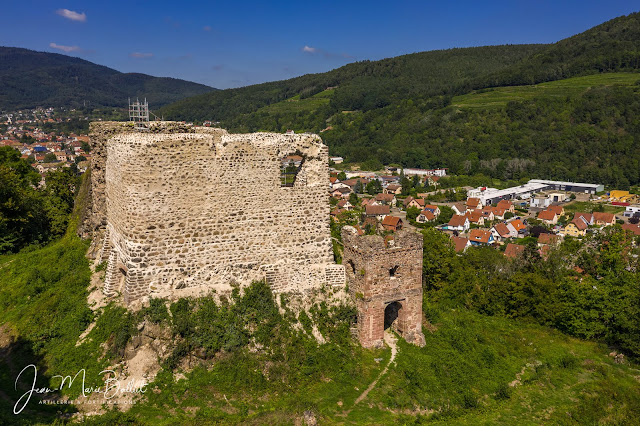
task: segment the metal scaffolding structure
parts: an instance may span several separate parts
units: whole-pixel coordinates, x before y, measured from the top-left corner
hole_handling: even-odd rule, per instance
[[[137,98],[132,104],[130,97],[129,99],[129,115],[130,121],[134,123],[134,129],[142,131],[147,131],[149,128],[149,109],[147,100],[145,98],[144,102],[140,102]]]

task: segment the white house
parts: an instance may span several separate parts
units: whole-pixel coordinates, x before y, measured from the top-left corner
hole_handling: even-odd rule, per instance
[[[636,213],[640,215],[640,205],[629,205],[631,206],[627,206],[625,211],[623,214],[624,217],[633,217]]]

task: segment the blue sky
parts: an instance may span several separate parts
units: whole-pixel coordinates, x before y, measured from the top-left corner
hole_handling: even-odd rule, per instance
[[[135,72],[186,79],[219,88],[237,87],[268,81],[285,79],[304,74],[327,71],[357,60],[373,60],[427,50],[498,44],[551,43],[583,31],[612,18],[640,10],[638,1],[562,1],[401,1],[394,2],[370,1],[215,1],[82,1],[68,0],[26,1],[4,0],[1,11],[3,18],[0,27],[0,45],[73,55],[125,72]]]

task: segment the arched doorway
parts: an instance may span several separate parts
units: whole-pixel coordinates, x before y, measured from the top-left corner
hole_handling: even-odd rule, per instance
[[[400,315],[400,311],[402,308],[402,304],[397,301],[389,304],[385,307],[384,316],[384,330],[390,328],[395,331],[398,331],[398,319]]]

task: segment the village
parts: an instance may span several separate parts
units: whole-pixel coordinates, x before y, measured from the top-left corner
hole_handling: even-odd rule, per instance
[[[383,173],[363,172],[340,172],[334,170],[331,177],[331,215],[333,223],[354,225],[360,234],[377,233],[389,234],[403,228],[434,228],[449,235],[457,252],[463,252],[473,246],[490,246],[502,251],[506,257],[516,258],[524,252],[527,243],[535,243],[540,256],[546,258],[551,248],[567,237],[580,239],[617,223],[636,236],[640,236],[640,197],[628,191],[614,190],[605,193],[603,185],[533,179],[519,186],[503,189],[482,187],[472,188],[438,189],[443,179],[447,179],[447,169],[428,170],[387,168]]]
[[[501,189],[482,187],[441,188],[442,179],[448,179],[447,168],[423,169],[388,167],[379,172],[339,170],[330,167],[331,223],[353,225],[361,233],[392,233],[403,228],[416,229],[432,227],[449,235],[457,252],[462,252],[472,246],[491,246],[503,252],[505,256],[516,257],[523,252],[528,242],[536,242],[541,256],[545,257],[551,248],[566,237],[581,238],[617,223],[636,236],[640,236],[640,196],[623,190],[605,191],[604,185],[532,179],[518,186]],[[90,140],[88,134],[64,133],[56,126],[72,119],[62,117],[51,108],[40,109],[3,114],[0,132],[0,146],[8,146],[17,150],[43,178],[48,171],[70,166],[83,174],[91,163]],[[299,166],[302,157],[292,155],[283,159],[282,167]],[[342,157],[329,157],[332,166],[343,163]],[[57,130],[46,131],[42,129],[45,123]]]
[[[71,121],[76,112],[75,110],[66,111],[62,114],[53,108],[38,108],[33,110],[19,111],[3,114],[0,118],[0,146],[7,146],[20,151],[21,157],[31,163],[32,167],[39,172],[43,179],[48,171],[66,167],[76,167],[78,173],[84,173],[90,165],[91,155],[88,135],[61,131],[65,123]],[[45,130],[43,126],[47,126],[50,130]]]

